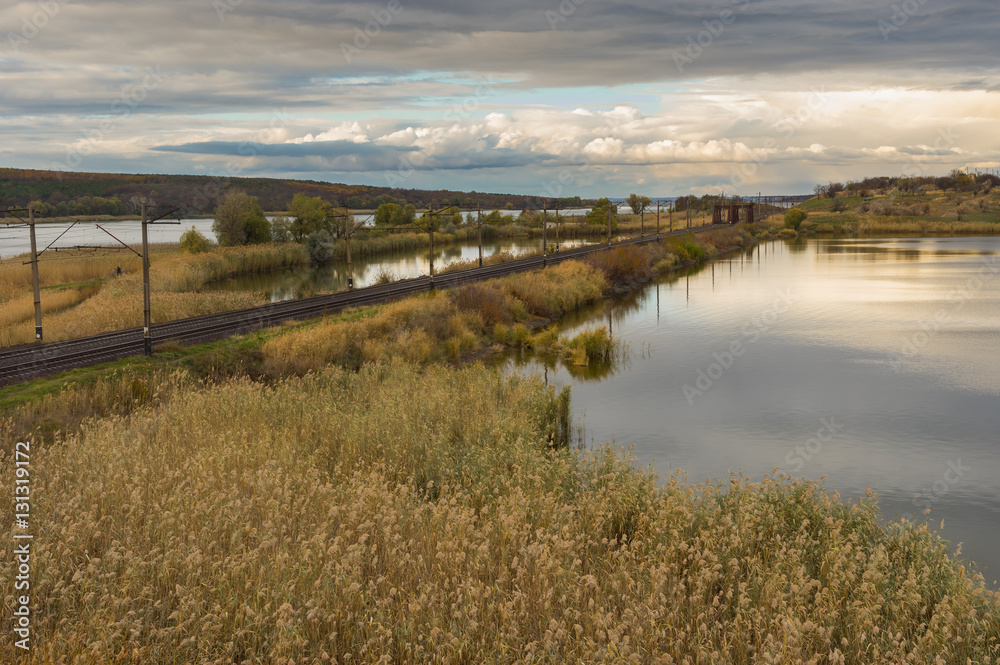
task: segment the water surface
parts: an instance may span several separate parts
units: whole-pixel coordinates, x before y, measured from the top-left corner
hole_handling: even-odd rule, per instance
[[[561,367],[544,368],[538,361],[506,361],[511,371],[544,372],[552,383],[573,385],[573,413],[584,420],[588,445],[609,441],[633,446],[640,463],[666,473],[683,468],[692,483],[742,472],[757,480],[774,470],[812,479],[827,475],[826,486],[847,498],[877,491],[884,516],[922,518],[927,507],[936,526],[944,519],[943,536],[963,545],[962,554],[982,565],[990,582],[1000,577],[1000,238],[940,238],[936,239],[820,240],[769,243],[731,256],[691,274],[652,285],[640,293],[575,315],[561,323],[566,333],[603,323],[632,347],[631,361],[604,377],[576,378]]]

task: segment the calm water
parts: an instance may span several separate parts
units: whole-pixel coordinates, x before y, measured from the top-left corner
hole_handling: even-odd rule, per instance
[[[38,249],[42,250],[53,241],[57,241],[55,247],[96,246],[116,246],[115,240],[96,227],[98,223],[122,241],[135,247],[141,247],[141,221],[81,222],[75,225],[68,223],[48,223],[40,219],[36,229]],[[217,240],[212,228],[214,219],[184,219],[178,224],[171,219],[161,223],[150,225],[148,230],[150,243],[178,243],[182,234],[193,226],[201,233],[213,241]],[[30,242],[28,230],[22,227],[16,228],[0,225],[0,259],[30,252]],[[562,216],[586,214],[590,209],[574,209],[559,212]],[[352,215],[356,222],[370,221],[372,215],[368,213]],[[516,216],[520,214],[520,210],[502,211],[502,213]],[[424,212],[417,212],[417,218],[422,217]]]
[[[604,305],[562,322],[565,333],[603,323],[631,346],[631,360],[605,377],[572,377],[565,368],[545,368],[536,361],[506,360],[510,370],[545,373],[551,383],[572,385],[575,416],[584,418],[588,445],[610,441],[633,446],[640,463],[666,473],[683,468],[692,483],[742,472],[757,480],[774,469],[815,480],[827,474],[826,486],[845,497],[860,497],[868,487],[878,492],[884,517],[917,516],[929,507],[935,527],[944,519],[943,536],[963,545],[962,556],[978,562],[991,582],[1000,574],[1000,238],[882,240],[818,240],[771,243],[717,262],[693,274],[652,285],[637,295]]]
[[[347,289],[347,263],[339,262],[257,275],[242,276],[206,285],[203,290],[230,291],[246,290],[264,292],[271,301],[281,301],[300,297],[311,292],[332,292]],[[384,269],[400,280],[430,274],[430,253],[428,248],[394,255],[352,259],[355,286],[359,288],[373,284]],[[501,252],[519,254],[542,251],[542,239],[515,238],[483,242],[483,258]],[[457,244],[435,249],[434,270],[439,271],[453,262],[478,259],[478,243]],[[559,241],[559,248],[564,249],[602,241],[598,239],[575,239]],[[555,240],[549,239],[550,247],[555,248]]]

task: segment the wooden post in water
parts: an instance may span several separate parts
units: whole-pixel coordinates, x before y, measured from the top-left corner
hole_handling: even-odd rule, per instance
[[[42,315],[40,295],[39,263],[37,252],[36,234],[33,205],[29,203],[28,209],[29,217],[30,242],[31,250],[32,277],[36,336],[36,342],[43,342],[42,323]]]

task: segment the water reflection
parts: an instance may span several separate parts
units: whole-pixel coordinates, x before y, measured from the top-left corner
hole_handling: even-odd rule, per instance
[[[944,536],[963,545],[963,555],[980,563],[990,581],[1000,577],[1000,415],[1000,384],[1000,238],[900,239],[886,240],[824,239],[771,243],[730,255],[710,266],[675,275],[626,298],[603,303],[565,319],[559,326],[565,336],[595,325],[609,325],[623,342],[650,352],[598,381],[580,378],[560,366],[544,368],[551,383],[573,386],[574,418],[586,417],[589,440],[633,445],[640,461],[666,473],[682,467],[693,481],[724,477],[732,470],[758,478],[774,470],[815,479],[827,474],[826,486],[846,497],[859,497],[870,487],[879,492],[884,516],[921,518],[928,507],[935,525],[945,520]],[[535,372],[543,366],[524,358],[507,364],[510,371]],[[835,437],[816,438],[824,422],[837,424]],[[788,306],[774,306],[784,296]]]
[[[348,275],[346,263],[333,262],[328,264],[262,274],[242,276],[207,285],[204,290],[219,291],[256,291],[265,293],[272,302],[298,298],[317,293],[341,291],[347,289]],[[428,249],[373,257],[353,258],[352,269],[355,286],[361,287],[373,285],[381,274],[387,273],[397,279],[406,279],[430,274],[430,253]],[[452,244],[435,248],[434,265],[437,272],[457,261],[472,261],[479,258],[479,246],[475,242]],[[503,252],[522,254],[542,251],[542,239],[515,238],[483,242],[483,257]],[[563,239],[558,246],[563,250],[594,242],[589,239]]]

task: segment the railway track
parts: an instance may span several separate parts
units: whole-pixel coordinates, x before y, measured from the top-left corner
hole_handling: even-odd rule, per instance
[[[351,307],[383,303],[436,288],[453,288],[462,284],[540,268],[608,249],[608,243],[570,249],[546,256],[533,256],[493,265],[437,274],[433,281],[427,276],[347,291],[169,322],[153,326],[151,333],[154,350],[168,342],[188,345],[212,341],[294,320],[301,320],[338,312]],[[9,385],[78,368],[144,354],[143,328],[134,328],[74,340],[36,345],[23,345],[0,351],[0,386]],[[685,229],[667,233],[611,243],[610,248],[649,243],[670,236],[684,235],[690,230]],[[711,227],[698,227],[689,231],[701,231]]]

